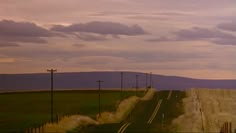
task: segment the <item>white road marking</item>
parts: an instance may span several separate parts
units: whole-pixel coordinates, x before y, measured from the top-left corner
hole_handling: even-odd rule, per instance
[[[122,132],[120,131],[129,123],[125,123],[125,125],[124,123],[118,131],[118,133]]]
[[[154,111],[149,119],[147,123],[150,124],[151,124],[155,117],[159,109],[162,102],[162,98],[161,100],[159,100],[156,106]]]
[[[128,123],[123,129],[120,133],[124,133],[124,132],[131,123]]]
[[[124,133],[124,132],[131,123],[125,123],[125,124],[121,126],[121,127],[118,131],[117,133]]]
[[[167,99],[168,100],[171,98],[172,92],[173,91],[170,91],[168,96]]]

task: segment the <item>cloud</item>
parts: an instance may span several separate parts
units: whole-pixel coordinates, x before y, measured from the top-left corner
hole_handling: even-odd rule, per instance
[[[77,36],[77,37],[82,40],[87,41],[103,41],[108,40],[106,36],[104,35],[95,34],[87,33],[80,33],[75,35]]]
[[[191,29],[185,29],[175,32],[175,36],[176,35],[178,39],[187,40],[196,40],[209,39],[220,38],[224,38],[231,39],[236,37],[230,34],[226,33],[225,33],[219,30],[215,29],[210,29],[198,27],[194,27]]]
[[[184,29],[171,33],[175,36],[173,37],[165,36],[149,39],[145,40],[151,42],[157,42],[174,41],[207,41],[212,42],[216,44],[231,45],[236,45],[236,36],[233,35],[228,33],[223,32],[217,29],[211,29],[198,27],[194,27],[190,29]]]
[[[138,25],[128,26],[120,23],[110,22],[106,22],[92,21],[94,22],[89,22],[84,24],[80,23],[81,24],[72,24],[68,26],[58,25],[53,26],[50,30],[55,31],[67,33],[74,33],[79,32],[90,33],[94,33],[104,35],[123,35],[130,36],[143,35],[147,33]]]
[[[0,56],[0,63],[11,63],[15,62],[15,59],[13,58],[1,58]]]
[[[48,37],[52,36],[52,33],[48,30],[33,23],[27,22],[17,22],[10,20],[3,20],[1,21],[0,22],[0,38],[2,41],[13,42],[28,42],[39,43],[43,43],[47,42],[42,38],[44,37]]]
[[[36,37],[46,37],[51,35],[49,31],[43,28],[38,26],[33,23],[25,22],[15,22],[11,20],[3,20],[1,21],[0,22],[0,35],[3,36],[24,36],[31,37],[29,36]]]
[[[131,15],[139,15],[144,13],[129,11],[101,11],[103,12],[98,12],[89,14],[89,15],[94,17],[95,16],[103,16],[101,17],[106,16],[115,16],[126,15],[124,16]]]
[[[164,0],[166,1],[158,0],[132,0],[134,6],[141,6],[148,10],[149,9],[167,10],[176,10],[185,11],[183,10],[190,11],[195,11],[204,10],[209,9],[207,10],[216,9],[222,9],[232,7],[235,3],[235,1],[233,0],[217,0],[211,1],[201,0],[195,1],[197,0],[183,0],[180,2],[181,1],[171,0]]]
[[[132,16],[128,16],[127,18],[131,19],[135,19],[140,20],[138,19],[143,20],[168,20],[170,19],[165,16],[151,15],[134,15]]]
[[[76,43],[72,44],[72,46],[80,48],[86,47],[86,45],[84,44],[79,43]]]
[[[180,16],[178,17],[187,16],[192,16],[193,14],[189,12],[184,12],[174,11],[171,11],[167,12],[157,12],[153,14],[157,15],[168,16],[173,16],[171,17],[176,16]]]
[[[236,38],[228,39],[218,38],[220,39],[218,39],[211,41],[217,44],[228,45],[236,45]]]
[[[123,50],[114,50],[114,48],[106,48],[105,52],[103,48],[98,48],[90,49],[91,45],[76,43],[77,44],[72,44],[73,48],[73,50],[59,49],[50,50],[48,51],[44,49],[37,49],[25,51],[23,50],[15,52],[16,51],[2,51],[2,54],[8,57],[19,58],[30,58],[34,60],[34,59],[45,60],[70,60],[74,58],[88,57],[97,57],[95,56],[104,57],[109,57],[122,58],[130,62],[131,63],[135,63],[139,64],[141,61],[141,65],[143,63],[150,63],[159,62],[157,63],[174,62],[191,61],[194,59],[199,59],[206,58],[210,55],[206,52],[200,51],[201,52],[191,51],[168,51],[156,50],[156,48],[148,49],[150,50],[139,48],[137,46],[136,50],[131,49]],[[91,62],[92,66],[93,62]],[[66,63],[65,61],[63,62]]]
[[[0,48],[3,47],[19,47],[20,45],[16,43],[6,42],[0,42]]]
[[[223,23],[218,25],[217,27],[223,30],[231,31],[236,32],[236,22],[231,22],[227,23]]]
[[[162,13],[161,11],[159,12],[143,13],[138,14],[134,14],[128,15],[130,14],[123,14],[127,16],[127,18],[132,19],[148,20],[157,20],[166,21],[173,20],[177,18],[191,17],[196,16],[194,13],[188,12],[171,11],[167,12],[168,11],[163,11]]]
[[[30,37],[24,36],[26,37],[20,36],[0,36],[0,40],[2,40],[6,42],[14,42],[29,43],[45,43],[48,42],[44,39],[40,37]]]
[[[172,41],[178,41],[176,39],[170,38],[163,36],[160,37],[148,39],[146,39],[146,41],[151,42],[159,42]]]
[[[103,16],[101,17],[106,16],[141,16],[139,15],[144,16],[150,15],[163,16],[179,16],[179,17],[183,16],[187,16],[194,15],[189,13],[177,11],[169,11],[149,12],[148,13],[142,12],[126,11],[108,11],[110,12],[104,11],[106,12],[102,11],[104,12],[98,12],[89,14],[89,16]]]

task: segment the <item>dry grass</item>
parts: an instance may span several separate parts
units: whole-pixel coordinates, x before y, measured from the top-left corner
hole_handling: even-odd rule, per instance
[[[185,109],[185,114],[184,114],[180,116],[172,122],[178,126],[178,130],[182,132],[202,132],[203,129],[206,132],[219,132],[221,127],[222,126],[224,122],[232,122],[233,129],[236,129],[236,90],[230,89],[190,89],[192,90],[187,90],[187,97],[183,101]],[[201,113],[202,110],[202,115]]]

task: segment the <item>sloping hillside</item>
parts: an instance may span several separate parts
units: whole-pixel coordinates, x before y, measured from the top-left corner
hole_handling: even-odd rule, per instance
[[[54,79],[55,89],[76,89],[93,88],[97,88],[97,80],[103,80],[102,88],[120,88],[121,80],[121,76],[120,72],[76,72],[72,73],[55,73]],[[236,80],[204,80],[187,78],[174,76],[168,76],[158,75],[152,74],[152,81],[153,87],[160,89],[176,89],[199,88],[236,88]],[[50,86],[50,73],[37,73],[35,74],[0,74],[0,91],[5,91],[26,90],[31,90],[48,89]],[[124,88],[132,88],[136,86],[136,75],[139,75],[139,87],[142,88],[146,86],[146,74],[144,73],[128,72],[124,72],[123,79],[123,84]],[[148,75],[148,85],[150,85],[150,75]]]

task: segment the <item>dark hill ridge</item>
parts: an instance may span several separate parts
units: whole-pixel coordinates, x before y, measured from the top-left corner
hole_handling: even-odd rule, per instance
[[[102,88],[120,88],[120,81],[121,76],[120,72],[76,72],[72,73],[55,73],[54,84],[54,89],[80,89],[93,88],[97,88],[97,80],[103,80]],[[195,79],[173,76],[166,76],[152,74],[153,87],[160,89],[177,89],[200,88],[236,88],[236,80],[209,80]],[[0,91],[6,91],[27,90],[46,90],[50,88],[50,74],[46,73],[42,74],[38,73],[39,74],[0,74]],[[139,87],[141,88],[145,87],[146,81],[146,73],[128,72],[124,72],[124,88],[132,88],[136,86],[136,75],[139,75]],[[148,85],[150,84],[149,75],[148,76]]]

